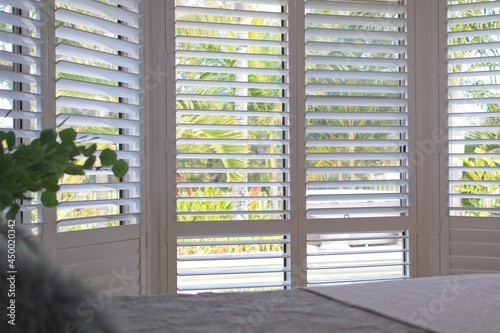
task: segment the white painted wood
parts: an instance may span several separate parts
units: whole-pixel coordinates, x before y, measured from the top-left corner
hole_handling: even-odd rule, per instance
[[[485,230],[475,229],[450,229],[450,245],[456,242],[477,243],[483,243],[500,244],[500,231],[496,231],[484,229]]]
[[[55,28],[53,24],[43,24],[41,32],[41,39],[45,41],[42,45],[41,57],[46,60],[41,65],[41,74],[46,77],[42,85],[41,94],[45,95],[49,92],[56,91],[54,74],[55,72],[55,64],[53,60],[55,57],[55,50],[50,46],[55,44]],[[56,254],[56,208],[43,208],[39,209],[39,221],[46,223],[40,228],[42,239],[42,244],[52,256]],[[55,96],[49,94],[42,99],[41,105],[43,117],[41,123],[41,128],[55,128],[56,122],[56,114],[55,116],[56,103]],[[54,17],[55,13],[54,8],[54,0],[46,0],[42,1],[43,6],[42,16],[50,17]]]
[[[498,223],[498,218],[493,217],[487,218],[488,217],[483,218],[465,217],[453,217],[453,224],[450,226],[454,229],[482,230],[500,231],[500,223]]]
[[[114,242],[139,238],[140,225],[126,225],[124,226],[120,226],[108,228],[102,228],[90,230],[86,230],[75,232],[59,233],[58,236],[57,248],[58,250],[77,247],[94,245],[111,242]]]
[[[95,244],[88,246],[63,249],[58,251],[57,260],[65,266],[68,266],[79,263],[89,263],[101,260],[104,258],[114,258],[118,257],[138,255],[140,247],[139,248],[140,241],[138,239],[124,241],[107,243]]]
[[[450,255],[450,269],[462,269],[478,271],[489,271],[500,272],[500,256],[488,258],[486,257],[460,256]]]
[[[106,258],[98,261],[83,263],[73,263],[64,267],[67,271],[82,279],[88,279],[101,276],[107,276],[113,274],[113,272],[129,272],[136,271],[135,275],[131,277],[133,283],[138,283],[139,255],[134,255],[132,256],[127,256],[111,258]]]
[[[450,220],[448,212],[448,173],[447,175],[449,146],[448,145],[448,93],[447,89],[448,83],[448,79],[447,75],[448,67],[440,64],[446,64],[448,56],[447,51],[447,0],[440,0],[436,2],[438,17],[437,36],[438,50],[437,67],[436,71],[438,76],[437,80],[438,84],[437,89],[438,95],[434,97],[438,118],[437,118],[439,134],[436,138],[442,138],[437,141],[438,145],[438,164],[439,175],[434,187],[431,190],[432,193],[439,193],[439,200],[434,200],[438,205],[431,208],[434,212],[439,214],[439,219],[432,222],[439,225],[440,253],[440,275],[446,275],[450,273],[449,260],[449,253],[450,241],[449,237]]]
[[[166,159],[164,163],[158,165],[161,171],[159,180],[165,185],[157,192],[162,195],[159,199],[159,236],[161,241],[160,246],[161,253],[160,255],[162,272],[161,281],[161,291],[172,293],[177,292],[177,239],[176,194],[176,160],[175,156],[176,150],[176,83],[172,76],[166,76],[164,90],[159,92],[158,107],[167,111],[160,118],[163,122],[159,123],[161,136],[159,146],[163,148],[160,160]],[[174,28],[176,20],[175,14],[176,10],[176,0],[167,0],[162,8],[164,19],[159,20],[165,25],[161,27],[164,37],[162,43],[163,49],[159,50],[160,54],[166,73],[175,73],[176,69],[175,37],[176,33]]]
[[[473,274],[492,273],[498,273],[498,271],[490,270],[481,270],[463,269],[449,269],[449,275],[454,275],[469,274]]]
[[[439,101],[441,128],[444,133],[449,133],[441,148],[440,188],[441,232],[441,274],[463,274],[485,272],[495,272],[500,270],[500,227],[496,216],[487,217],[463,216],[475,211],[483,215],[496,211],[494,207],[484,206],[479,208],[469,207],[462,207],[462,199],[467,198],[495,198],[495,193],[464,193],[452,187],[456,185],[467,185],[469,181],[461,179],[461,173],[467,170],[460,158],[487,157],[495,157],[477,151],[473,153],[464,151],[466,145],[471,143],[465,136],[466,131],[494,131],[498,130],[483,121],[497,116],[480,105],[495,103],[497,97],[486,92],[496,90],[495,79],[498,75],[494,68],[477,68],[473,71],[466,69],[473,64],[489,63],[498,61],[498,55],[487,52],[496,46],[494,42],[485,44],[479,40],[465,45],[452,39],[494,36],[498,35],[485,24],[476,30],[467,27],[459,31],[457,26],[452,25],[468,23],[494,22],[498,21],[498,14],[492,15],[492,10],[498,10],[499,6],[497,2],[474,2],[463,4],[457,4],[453,1],[439,0],[439,40],[440,64],[446,64],[447,58],[453,58],[449,65],[458,66],[457,73],[449,73],[445,65],[438,67],[440,90]],[[470,185],[485,186],[496,185],[495,181],[480,178]],[[495,166],[479,166],[478,171],[495,172]],[[475,96],[469,93],[470,90],[483,90],[486,94]],[[470,52],[459,57],[452,52]],[[473,144],[496,144],[486,141]],[[456,18],[446,19],[451,14],[455,14]],[[478,76],[484,77],[481,81],[476,81]],[[484,9],[488,9],[487,13],[480,13]],[[471,13],[479,13],[472,17]],[[478,50],[476,54],[469,53]],[[451,89],[447,90],[448,84]]]
[[[462,256],[485,257],[500,257],[500,243],[487,243],[457,242],[452,242],[450,245],[450,256]]]
[[[130,271],[122,272],[117,271],[108,275],[84,279],[82,281],[85,286],[93,291],[98,295],[101,294],[106,297],[113,296],[136,296],[140,294],[140,285],[133,282],[139,279],[139,271],[128,270]]]

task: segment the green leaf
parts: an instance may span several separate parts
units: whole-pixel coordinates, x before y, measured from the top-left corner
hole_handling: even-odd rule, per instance
[[[15,145],[16,138],[14,132],[10,131],[6,133],[6,141],[8,150],[10,151],[14,149]]]
[[[8,206],[12,203],[14,199],[12,194],[8,191],[2,188],[0,188],[0,208],[3,208]]]
[[[70,164],[66,167],[65,173],[69,174],[70,175],[85,175],[85,173],[82,166]]]
[[[41,181],[42,186],[47,190],[52,192],[56,192],[59,190],[58,179],[55,175],[51,175],[53,176],[48,176],[43,178]]]
[[[94,154],[97,148],[97,145],[95,144],[93,144],[91,145],[83,151],[84,156],[88,157]]]
[[[16,203],[13,203],[10,207],[6,214],[7,219],[14,219],[19,211],[20,209],[20,205]]]
[[[55,143],[56,141],[57,135],[55,131],[51,129],[44,129],[40,134],[40,141],[46,144],[47,143]]]
[[[102,151],[100,155],[101,164],[104,166],[109,166],[114,165],[114,164],[117,160],[117,155],[115,151],[108,149],[106,149]]]
[[[54,207],[58,205],[57,197],[56,196],[56,192],[48,191],[49,190],[45,191],[44,191],[41,196],[41,201],[44,207]]]
[[[128,170],[128,165],[125,161],[121,160],[117,160],[113,165],[112,170],[115,176],[118,177],[123,177],[127,174]]]
[[[31,184],[33,187],[33,181],[30,176],[30,173],[25,170],[20,170],[18,173],[18,177],[21,183],[24,184]],[[27,188],[31,191],[35,191],[36,190],[31,188],[31,187]]]
[[[94,165],[96,160],[96,156],[90,156],[86,161],[84,164],[84,169],[88,170],[92,169],[93,165]]]
[[[76,131],[72,128],[67,128],[60,132],[59,131],[59,136],[62,142],[74,142],[77,136],[77,135]]]

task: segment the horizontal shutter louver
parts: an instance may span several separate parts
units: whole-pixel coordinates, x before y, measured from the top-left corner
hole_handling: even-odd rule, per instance
[[[33,0],[4,0],[1,2],[5,9],[5,6],[9,6],[15,8],[28,11],[36,11],[36,10],[41,8],[44,4],[39,1]]]
[[[107,4],[103,2],[83,0],[58,0],[58,3],[70,6],[73,6],[85,11],[94,13],[100,15],[104,17],[112,17],[116,19],[121,21],[132,22],[139,20],[140,14],[134,11],[127,10],[119,7]],[[134,5],[130,3],[127,5],[124,6],[134,6],[142,0],[137,0]],[[118,1],[114,1],[115,3],[120,4]],[[74,16],[77,13],[73,13]]]

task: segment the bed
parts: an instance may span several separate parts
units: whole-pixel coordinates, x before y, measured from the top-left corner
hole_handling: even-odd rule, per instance
[[[193,295],[175,295],[112,297],[111,289],[104,289],[96,293],[84,287],[82,281],[65,271],[49,257],[29,235],[17,230],[16,247],[16,272],[9,272],[7,257],[0,261],[0,297],[0,317],[12,319],[12,324],[5,319],[0,322],[0,332],[29,333],[52,332],[111,333],[231,333],[280,332],[293,333],[304,332],[321,333],[325,332],[415,333],[432,332],[443,333],[500,332],[500,274],[483,274],[421,278],[382,282],[247,293],[204,293]],[[8,226],[0,220],[0,254],[7,253],[8,243]],[[116,284],[110,279],[108,286],[112,288]]]
[[[207,333],[211,332],[224,333],[285,332],[289,333],[308,332],[318,333],[327,332],[359,332],[410,333],[433,332],[459,333],[483,332],[500,332],[500,274],[477,274],[476,275],[448,276],[325,287],[300,288],[283,291],[271,291],[251,293],[205,293],[194,295],[173,295],[122,297],[113,298],[112,307],[131,332]]]

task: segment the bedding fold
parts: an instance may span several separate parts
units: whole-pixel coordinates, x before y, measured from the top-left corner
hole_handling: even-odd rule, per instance
[[[349,305],[364,309],[401,322],[439,333],[500,332],[500,274],[475,274],[473,275],[461,275],[433,277],[381,282],[322,287],[307,288],[309,291]]]

